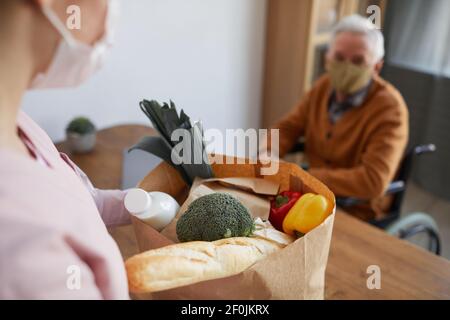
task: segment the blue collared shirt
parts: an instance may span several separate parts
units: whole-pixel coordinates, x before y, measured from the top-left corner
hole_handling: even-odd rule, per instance
[[[334,90],[332,93],[329,101],[329,105],[328,109],[329,117],[330,122],[334,124],[339,121],[346,112],[354,108],[361,106],[365,100],[369,92],[370,88],[372,84],[372,79],[366,86],[358,91],[352,95],[347,97],[343,102],[339,103],[336,99],[336,93]]]

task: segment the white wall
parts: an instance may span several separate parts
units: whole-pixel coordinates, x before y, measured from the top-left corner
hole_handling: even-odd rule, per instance
[[[171,99],[194,119],[202,119],[205,128],[241,128],[258,127],[261,111],[266,0],[122,0],[122,14],[117,36],[117,43],[110,55],[106,67],[85,84],[76,89],[28,92],[23,102],[23,109],[47,131],[54,141],[63,140],[65,126],[74,116],[83,115],[90,117],[99,128],[125,123],[150,124],[137,105],[143,98],[167,101]]]

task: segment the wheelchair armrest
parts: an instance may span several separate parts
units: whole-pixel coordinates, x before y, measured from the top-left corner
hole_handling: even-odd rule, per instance
[[[351,207],[363,204],[367,204],[370,200],[361,199],[353,197],[336,197],[336,204],[342,208]],[[399,193],[405,191],[406,187],[404,181],[399,180],[391,183],[386,190],[385,195],[390,195]],[[414,150],[415,154],[421,154],[433,152],[437,149],[434,144],[429,144],[425,145],[417,146]],[[289,153],[292,154],[292,153],[303,152],[305,151],[305,141],[298,141],[294,146]],[[302,165],[302,167],[306,172],[309,168],[309,167]]]
[[[337,197],[336,199],[336,203],[339,207],[346,208],[367,203],[369,201],[361,199],[352,197]]]
[[[415,155],[420,155],[430,153],[432,153],[436,151],[436,146],[433,144],[427,144],[423,145],[419,145],[415,147],[414,146],[413,153]]]
[[[336,200],[337,205],[344,208],[368,203],[370,201],[366,200],[352,197],[337,197]],[[385,195],[390,195],[402,192],[404,191],[406,187],[404,181],[396,181],[391,183],[385,193]]]
[[[391,183],[385,193],[386,195],[390,195],[398,193],[405,191],[406,187],[405,182],[400,180],[401,181],[395,181]]]

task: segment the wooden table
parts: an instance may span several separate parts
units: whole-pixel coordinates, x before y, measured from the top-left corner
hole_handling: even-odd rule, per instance
[[[390,236],[384,232],[354,218],[342,211],[338,211],[335,221],[328,265],[326,272],[326,299],[450,299],[450,262],[427,252],[408,243]],[[98,142],[94,152],[84,155],[70,155],[72,160],[79,165],[91,179],[95,186],[102,188],[118,188],[120,185],[122,165],[122,150],[138,141],[143,135],[150,135],[154,133],[152,129],[144,126],[126,125],[103,130],[98,133]],[[136,240],[131,226],[125,226],[110,231],[117,242],[125,259],[137,252]],[[368,290],[366,282],[369,276],[367,268],[373,265],[379,266],[381,271],[381,289]],[[61,151],[69,152],[63,142],[57,146]]]

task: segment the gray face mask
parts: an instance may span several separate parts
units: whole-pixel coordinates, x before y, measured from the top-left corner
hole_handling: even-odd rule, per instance
[[[106,53],[111,48],[113,41],[113,28],[116,22],[118,14],[118,0],[108,0],[108,10],[105,22],[105,33],[100,41],[91,46],[81,42],[74,38],[64,24],[53,11],[50,7],[44,5],[42,8],[43,13],[62,37],[49,68],[44,72],[39,74],[34,78],[29,87],[31,89],[43,89],[56,88],[75,87],[80,85],[102,67]]]

